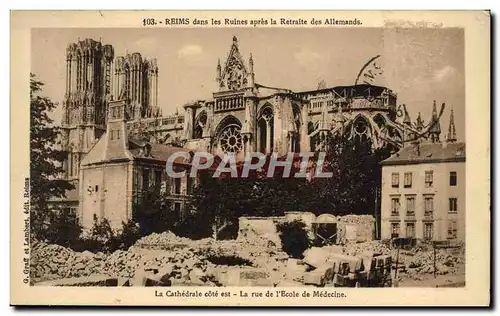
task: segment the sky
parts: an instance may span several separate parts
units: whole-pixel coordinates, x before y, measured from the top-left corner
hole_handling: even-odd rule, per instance
[[[421,29],[358,28],[225,28],[117,29],[88,28],[32,29],[32,49],[31,71],[45,84],[43,94],[61,104],[65,94],[66,49],[69,44],[89,37],[114,46],[115,57],[138,51],[144,57],[157,59],[159,70],[159,91],[158,102],[164,114],[172,113],[190,100],[209,99],[216,90],[216,68],[218,58],[223,66],[231,46],[233,36],[237,36],[240,50],[247,64],[251,52],[254,60],[255,81],[263,85],[290,89],[294,91],[314,90],[323,79],[328,87],[342,85],[352,85],[363,65],[374,56],[381,55],[379,62],[385,71],[374,84],[386,86],[398,95],[398,104],[405,104],[413,121],[420,112],[427,123],[432,112],[433,99],[439,105],[444,102],[447,106],[441,122],[442,138],[447,132],[450,108],[453,107],[458,140],[465,140],[465,61],[464,34],[462,29],[449,28]],[[55,121],[60,122],[60,107],[54,114]]]

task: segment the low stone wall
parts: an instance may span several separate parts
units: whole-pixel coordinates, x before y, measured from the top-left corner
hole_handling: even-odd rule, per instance
[[[339,226],[343,226],[345,229],[345,234],[344,234],[346,242],[352,241],[361,242],[372,241],[374,238],[375,220],[373,216],[367,215],[346,215],[344,216],[337,216],[336,219],[339,224]]]
[[[316,237],[314,231],[316,223],[337,223],[337,243],[360,242],[373,241],[375,220],[371,215],[354,215],[336,216],[328,214],[324,214],[317,217],[312,213],[308,212],[286,212],[285,216],[277,217],[239,217],[239,224],[238,240],[246,240],[253,241],[258,240],[262,242],[270,241],[278,247],[281,247],[281,241],[276,226],[279,223],[300,220],[305,223],[309,238],[312,242]]]
[[[281,248],[281,241],[279,235],[277,231],[276,224],[283,221],[284,217],[239,217],[239,228],[237,240],[240,241],[253,241],[257,240],[264,241],[268,241],[272,243],[277,247]]]

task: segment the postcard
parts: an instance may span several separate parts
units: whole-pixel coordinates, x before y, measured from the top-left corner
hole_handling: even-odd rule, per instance
[[[490,11],[11,11],[11,305],[226,306],[489,306],[490,298]]]

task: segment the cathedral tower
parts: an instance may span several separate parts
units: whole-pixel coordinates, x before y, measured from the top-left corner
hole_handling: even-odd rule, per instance
[[[79,164],[83,156],[87,153],[104,131],[106,122],[107,103],[111,96],[111,69],[115,51],[111,45],[105,45],[92,39],[85,39],[71,44],[67,47],[66,62],[66,88],[65,99],[63,103],[63,110],[62,127],[63,131],[62,147],[69,152],[68,159],[64,162],[65,178],[70,179],[78,179]]]
[[[159,114],[158,101],[158,68],[156,59],[147,59],[142,57],[138,52],[117,57],[115,61],[115,69],[114,92],[115,99],[125,101],[126,105],[126,116],[127,120],[137,120],[156,116]]]

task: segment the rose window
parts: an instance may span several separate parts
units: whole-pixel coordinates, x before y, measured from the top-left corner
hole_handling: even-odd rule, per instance
[[[242,139],[240,131],[242,127],[235,125],[230,125],[225,128],[221,133],[219,139],[221,149],[225,153],[239,153],[242,149]]]

